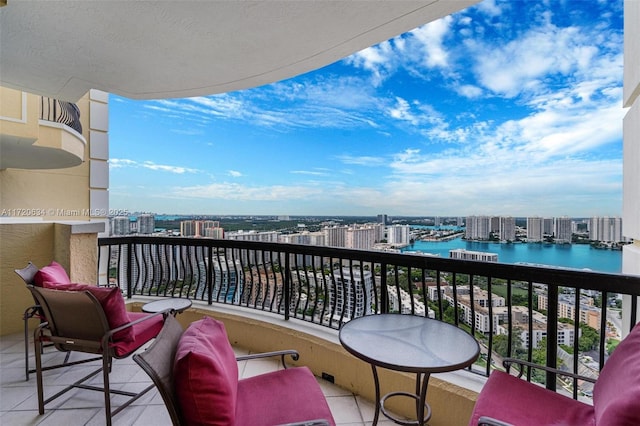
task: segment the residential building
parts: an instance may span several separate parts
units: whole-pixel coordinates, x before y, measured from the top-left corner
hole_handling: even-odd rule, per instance
[[[333,247],[347,247],[347,233],[348,227],[341,225],[335,225],[333,226],[327,226],[322,229],[325,235],[325,245]]]
[[[572,223],[571,219],[565,216],[566,217],[561,217],[555,218],[554,235],[554,239],[556,243],[572,243]]]
[[[376,242],[376,237],[377,235],[376,230],[373,226],[367,225],[359,226],[361,225],[356,225],[347,228],[346,232],[345,247],[356,249],[371,249]]]
[[[491,218],[487,216],[467,216],[466,221],[465,238],[469,240],[487,240],[490,238],[491,226]]]
[[[449,251],[449,257],[453,259],[470,260],[490,262],[498,262],[498,254],[494,253],[486,252],[473,251],[469,251],[465,249],[454,249]]]
[[[622,232],[622,219],[619,217],[592,217],[589,221],[589,239],[594,241],[609,242],[620,242],[624,240]]]
[[[345,267],[345,268],[333,270],[333,274],[336,284],[328,286],[327,291],[331,306],[335,306],[334,319],[346,321],[356,317],[375,313],[373,303],[374,299],[374,281],[371,271],[362,271]]]
[[[387,241],[389,244],[406,245],[410,243],[411,238],[410,225],[392,225],[387,227]]]
[[[544,220],[539,217],[527,217],[527,242],[539,242],[543,241],[544,237]]]
[[[155,219],[154,215],[150,214],[142,214],[137,217],[138,225],[138,234],[152,234],[155,230]]]
[[[515,217],[499,217],[499,235],[501,241],[515,241],[516,237],[516,232]]]
[[[111,225],[112,225],[112,235],[127,235],[131,233],[131,228],[130,224],[131,224],[129,217],[123,216],[113,217]]]

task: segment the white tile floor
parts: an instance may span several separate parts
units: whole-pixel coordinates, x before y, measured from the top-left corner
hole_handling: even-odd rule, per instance
[[[45,425],[49,426],[70,425],[101,425],[105,423],[102,393],[86,390],[74,389],[47,405],[44,415],[38,415],[35,373],[32,374],[29,381],[25,381],[24,362],[24,340],[22,334],[0,336],[0,425]],[[322,379],[318,380],[325,394],[335,420],[338,425],[348,425],[359,426],[372,424],[374,413],[373,403],[336,386]],[[160,396],[154,389],[113,418],[113,425],[171,425],[170,419]],[[141,389],[151,382],[148,377],[131,358],[116,360],[110,378],[112,387],[133,390]],[[45,398],[66,385],[72,383],[98,366],[97,362],[44,372]],[[282,368],[277,360],[253,360],[240,362],[239,367],[240,377],[246,377]],[[44,363],[61,361],[64,355],[52,348],[45,350]],[[121,396],[112,396],[112,404],[117,405],[123,400]],[[392,425],[392,422],[381,416],[380,425]],[[101,375],[91,380],[98,384],[102,382]],[[84,356],[81,354],[73,354],[72,360]],[[31,366],[35,365],[32,355]],[[238,354],[247,353],[237,350]]]

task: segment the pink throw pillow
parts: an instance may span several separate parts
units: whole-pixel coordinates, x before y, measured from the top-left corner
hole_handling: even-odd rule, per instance
[[[636,426],[640,424],[640,324],[636,324],[629,334],[619,344],[605,363],[593,390],[593,403],[597,425]]]
[[[235,415],[238,387],[238,368],[234,353],[227,336],[223,323],[205,316],[202,320],[192,323],[183,334],[179,341],[174,362],[174,385],[181,410],[186,424],[226,426],[235,424]]]
[[[126,310],[125,301],[119,288],[115,287],[100,287],[92,285],[69,283],[58,283],[45,281],[43,287],[56,290],[71,291],[89,291],[100,303],[105,313],[110,329],[114,329],[130,322],[128,314]],[[129,327],[114,334],[113,341],[133,342],[135,337],[133,327]]]
[[[57,283],[70,284],[71,282],[69,277],[67,273],[63,267],[58,263],[53,260],[50,264],[42,268],[35,274],[34,279],[34,284],[37,286],[42,287],[45,282]]]

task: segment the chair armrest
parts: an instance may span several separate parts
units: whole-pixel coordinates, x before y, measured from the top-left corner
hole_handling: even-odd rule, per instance
[[[481,416],[478,420],[478,426],[513,426],[513,425],[509,423],[503,422],[494,418],[486,416]]]
[[[522,360],[514,358],[503,358],[503,365],[508,371],[512,364],[516,364],[518,367],[518,375],[519,379],[523,375],[525,366],[545,371],[554,373],[559,375],[573,378],[579,380],[595,383],[596,379],[561,370],[554,368],[537,364]]]
[[[287,366],[285,360],[285,356],[290,355],[293,360],[296,361],[299,359],[299,353],[295,350],[280,350],[282,351],[277,351],[245,355],[237,356],[235,361],[240,361],[265,358],[276,356],[280,356],[283,365],[286,370]],[[305,422],[301,424],[306,424]]]
[[[133,326],[141,322],[146,321],[156,316],[161,315],[166,316],[170,314],[171,310],[169,307],[168,309],[155,313],[149,314],[136,320],[129,322],[118,327],[110,330],[102,337],[103,342],[103,346],[107,344],[114,334],[120,331]]]

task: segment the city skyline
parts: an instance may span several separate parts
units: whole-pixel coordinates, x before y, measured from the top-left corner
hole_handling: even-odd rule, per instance
[[[495,215],[498,210],[512,216],[620,216],[622,203],[622,2],[485,2],[355,54],[329,66],[292,79],[254,89],[207,97],[151,101],[133,101],[111,95],[110,110],[110,203],[112,208],[185,214],[238,215],[303,215],[371,216],[383,211],[392,216],[420,216],[423,211],[442,216]]]

